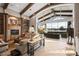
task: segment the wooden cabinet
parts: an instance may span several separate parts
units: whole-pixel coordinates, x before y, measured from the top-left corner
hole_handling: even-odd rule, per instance
[[[4,15],[2,14],[0,14],[0,34],[4,34]]]
[[[7,24],[6,26],[7,22],[7,14],[5,13],[0,13],[0,38],[4,40],[5,42],[6,40],[6,34]]]
[[[22,20],[22,33],[28,32],[29,30],[29,24],[30,26],[29,22],[30,24],[29,20],[23,19]]]

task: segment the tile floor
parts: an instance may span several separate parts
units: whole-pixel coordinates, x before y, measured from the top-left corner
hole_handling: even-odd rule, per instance
[[[45,47],[42,47],[36,50],[35,52],[35,56],[75,56],[75,50],[74,45],[68,45],[67,43],[67,39],[62,38],[60,39],[56,39],[46,38],[45,41]],[[11,49],[2,54],[4,56],[10,53]],[[27,56],[27,52],[26,54],[23,55],[26,56]]]
[[[67,45],[66,41],[67,43],[67,39],[54,39],[46,38],[46,43],[45,47],[41,47],[40,49],[36,50],[35,55],[36,56],[75,56],[75,50],[74,45]]]

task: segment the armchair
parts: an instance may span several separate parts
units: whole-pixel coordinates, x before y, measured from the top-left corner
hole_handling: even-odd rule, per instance
[[[1,53],[7,50],[8,48],[8,43],[4,42],[1,38],[0,40],[0,53]]]

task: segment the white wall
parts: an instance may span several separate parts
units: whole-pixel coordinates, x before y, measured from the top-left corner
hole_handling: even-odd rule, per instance
[[[12,29],[17,30],[19,30],[19,35],[21,35],[21,27],[19,26],[11,26],[7,31],[7,40],[10,40],[11,38],[10,39],[11,35],[11,31]]]
[[[32,18],[30,21],[30,25],[34,25],[35,31],[36,29],[36,18]]]
[[[74,6],[74,20],[75,32],[75,36],[79,37],[79,4],[77,2]]]
[[[73,12],[74,16],[73,15],[74,19],[74,28],[75,26],[74,30],[75,28],[75,34],[76,40],[75,38],[76,42],[76,50],[78,53],[79,55],[79,3],[75,3],[77,4],[74,4],[74,14]]]

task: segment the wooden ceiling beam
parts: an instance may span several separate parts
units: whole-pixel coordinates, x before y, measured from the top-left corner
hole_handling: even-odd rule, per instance
[[[60,12],[67,12],[72,13],[72,10],[56,10],[54,11],[55,13]]]
[[[72,15],[67,15],[59,14],[55,14],[57,15],[53,15],[47,18],[42,20],[41,22],[45,21],[55,16],[59,16],[62,15],[60,16],[72,17]]]
[[[61,16],[72,17],[72,15],[68,15],[62,14],[56,14],[56,16]]]
[[[21,15],[29,9],[34,3],[30,3],[20,12],[20,16]]]
[[[56,15],[53,15],[47,18],[42,20],[41,22],[45,21],[55,16]]]
[[[39,19],[39,20],[53,13],[53,12],[56,13],[60,13],[61,11],[61,13],[65,12],[68,13],[66,12],[72,13],[72,10],[60,10],[62,11],[58,10],[54,10],[54,11],[48,13],[37,19]]]
[[[53,13],[53,12],[53,11],[46,14],[39,18],[38,17],[39,20]]]
[[[31,18],[37,14],[41,11],[53,5],[57,5],[62,3],[51,3],[49,4],[48,4],[43,7],[31,15],[30,18]]]
[[[7,9],[7,8],[9,4],[10,3],[4,3],[3,9]]]

